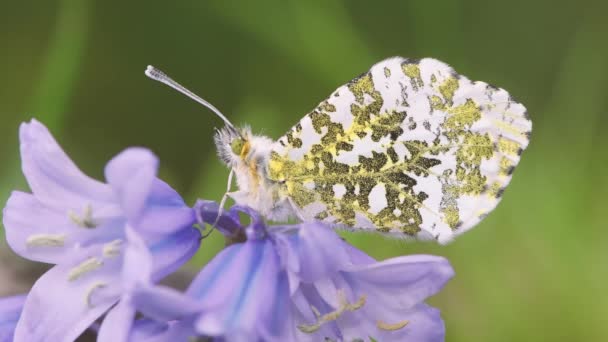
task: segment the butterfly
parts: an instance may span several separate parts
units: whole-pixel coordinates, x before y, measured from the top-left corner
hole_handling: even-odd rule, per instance
[[[372,231],[392,236],[426,240],[433,239],[443,244],[476,225],[498,204],[524,149],[529,145],[532,124],[524,106],[513,99],[506,90],[459,75],[447,64],[430,57],[418,60],[394,57],[378,62],[369,70],[336,90],[276,141],[264,136],[252,134],[250,127],[237,128],[216,108],[177,83],[157,69],[149,66],[145,75],[171,86],[211,109],[227,124],[215,133],[215,141],[219,157],[231,169],[229,183],[235,174],[239,190],[227,193],[237,203],[256,209],[269,220],[284,221],[294,217],[303,221],[320,220],[342,229]]]

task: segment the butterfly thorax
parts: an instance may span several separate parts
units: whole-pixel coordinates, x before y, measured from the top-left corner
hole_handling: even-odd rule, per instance
[[[281,191],[281,184],[268,178],[268,162],[273,141],[265,136],[253,135],[248,127],[237,129],[226,127],[216,132],[215,141],[219,157],[235,173],[239,190],[228,194],[237,203],[248,206],[260,212],[268,219],[280,221],[285,221],[294,213],[290,205],[284,191]]]

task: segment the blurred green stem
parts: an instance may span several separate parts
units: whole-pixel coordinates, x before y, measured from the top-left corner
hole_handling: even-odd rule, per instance
[[[86,0],[62,0],[54,32],[51,38],[48,54],[43,66],[39,82],[31,102],[31,113],[42,122],[55,134],[59,134],[67,115],[67,108],[79,73],[85,47],[88,28],[88,18],[90,2]]]
[[[29,106],[31,110],[28,114],[43,122],[55,136],[60,135],[67,115],[67,109],[81,65],[87,33],[90,2],[86,0],[63,0],[60,5],[54,30],[51,36],[47,55],[43,65],[39,81]],[[17,146],[15,146],[13,158],[7,158],[12,161],[8,166],[7,171],[0,184],[0,201],[4,204],[11,191],[24,183],[20,170],[20,163],[17,156]]]

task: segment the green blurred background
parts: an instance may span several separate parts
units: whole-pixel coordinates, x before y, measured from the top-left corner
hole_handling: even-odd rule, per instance
[[[256,132],[277,138],[336,88],[384,58],[396,55],[411,57],[434,57],[447,62],[462,74],[506,88],[527,106],[534,123],[531,143],[500,206],[475,229],[448,246],[393,241],[372,235],[347,235],[347,239],[377,258],[414,253],[430,253],[449,257],[457,275],[431,303],[443,311],[449,341],[599,341],[608,338],[608,232],[605,218],[608,189],[608,117],[606,113],[608,85],[608,1],[496,1],[474,0],[428,1],[259,1],[255,3],[224,1],[135,2],[70,0],[5,2],[0,7],[0,199],[4,202],[12,188],[27,189],[19,170],[17,131],[19,122],[35,117],[44,122],[85,172],[100,179],[105,162],[128,145],[151,147],[162,159],[161,175],[192,203],[199,197],[220,200],[228,172],[216,158],[212,140],[213,128],[222,125],[210,112],[181,95],[144,77],[145,65],[154,64],[220,108],[236,124],[250,124]],[[192,266],[200,266],[223,246],[219,234],[212,234]]]

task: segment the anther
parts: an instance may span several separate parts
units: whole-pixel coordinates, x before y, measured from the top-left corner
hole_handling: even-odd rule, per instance
[[[313,313],[317,319],[321,317],[321,315],[319,311],[316,307],[311,305],[311,309]]]
[[[109,258],[114,257],[120,255],[121,250],[122,240],[120,239],[116,239],[104,245],[102,251],[104,257]]]
[[[68,216],[72,222],[78,226],[85,228],[94,228],[98,226],[98,223],[93,220],[92,213],[92,206],[88,203],[84,208],[82,217],[79,217],[74,211],[70,210],[68,212]]]
[[[309,325],[301,324],[303,325],[298,325],[298,329],[303,332],[309,334],[310,334],[314,333],[320,329],[321,325],[322,324],[318,323],[313,325]]]
[[[382,330],[390,331],[394,331],[399,330],[403,328],[410,323],[409,322],[408,320],[404,320],[393,324],[388,323],[378,320],[376,323],[377,327]]]
[[[60,247],[64,246],[65,234],[35,234],[29,236],[26,241],[26,245],[29,247],[37,247],[41,246],[48,247]]]
[[[99,289],[107,287],[107,283],[103,282],[96,282],[91,285],[86,294],[85,300],[88,307],[90,308],[94,307],[93,303],[92,302],[92,296],[95,291]]]
[[[365,305],[366,301],[366,296],[362,295],[357,301],[353,303],[349,303],[346,297],[344,290],[340,289],[337,292],[339,307],[335,310],[323,315],[313,306],[310,307],[317,320],[316,324],[306,325],[307,324],[298,325],[299,330],[305,333],[314,333],[325,323],[337,320],[344,312],[349,311],[354,311],[359,309]]]
[[[365,305],[366,301],[366,296],[364,295],[362,295],[355,303],[349,304],[347,308],[346,309],[350,311],[354,311],[359,309]]]
[[[72,281],[76,280],[86,274],[97,269],[103,265],[103,261],[93,257],[87,259],[81,263],[77,266],[71,269],[68,274],[68,281]]]

